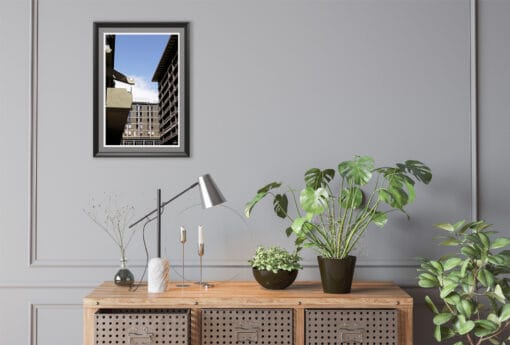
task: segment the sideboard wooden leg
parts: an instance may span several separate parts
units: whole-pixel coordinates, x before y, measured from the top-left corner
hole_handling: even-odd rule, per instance
[[[399,309],[399,319],[398,323],[399,327],[399,345],[413,345],[413,306],[411,305],[409,306],[404,306]]]
[[[294,310],[294,338],[295,336],[294,343],[296,345],[304,345],[305,343],[305,330],[304,309],[302,308],[297,308],[295,309]]]
[[[201,310],[196,308],[192,308],[194,309],[191,309],[191,345],[200,345],[201,343]]]
[[[94,316],[95,312],[99,309],[96,308],[84,307],[83,310],[83,344],[86,345],[94,345],[94,331],[95,333]]]

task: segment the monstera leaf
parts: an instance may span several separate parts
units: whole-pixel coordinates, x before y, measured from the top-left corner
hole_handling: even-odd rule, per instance
[[[278,217],[282,218],[286,218],[287,217],[288,203],[288,199],[286,195],[284,194],[277,194],[275,197],[273,202],[274,210]]]
[[[328,169],[322,170],[315,168],[313,168],[308,170],[305,174],[305,180],[306,186],[311,188],[316,189],[320,187],[324,187],[334,178],[335,172],[333,169]]]
[[[309,213],[304,217],[299,217],[294,220],[291,226],[292,231],[299,237],[302,238],[306,235],[306,233],[312,230],[314,226],[309,222],[313,219],[313,214]]]
[[[396,164],[401,171],[409,173],[416,177],[416,179],[426,184],[430,182],[432,178],[432,174],[430,168],[423,163],[419,161],[415,160],[407,160],[403,163]]]
[[[275,182],[271,182],[257,191],[257,193],[253,199],[248,202],[245,206],[245,216],[249,218],[251,214],[251,212],[254,206],[262,199],[273,189],[279,188],[281,185],[281,183]]]
[[[327,206],[329,194],[327,190],[321,187],[317,189],[312,188],[308,187],[301,191],[300,198],[301,207],[307,212],[315,215],[320,214],[324,212]]]
[[[366,156],[357,156],[352,160],[343,162],[338,165],[338,171],[341,176],[347,179],[350,184],[361,186],[367,184],[371,180],[372,176],[372,171],[374,168],[374,161],[372,157]]]

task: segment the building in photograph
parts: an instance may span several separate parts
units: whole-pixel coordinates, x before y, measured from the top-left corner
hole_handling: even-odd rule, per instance
[[[106,145],[117,145],[121,144],[122,136],[128,114],[132,106],[132,94],[126,88],[115,88],[116,81],[130,85],[134,85],[134,80],[115,70],[115,35],[106,35],[104,45],[105,43],[105,129]]]
[[[129,112],[122,137],[122,145],[160,145],[160,138],[159,107],[158,103],[138,102],[133,102],[130,112]]]
[[[178,35],[171,35],[151,81],[158,83],[159,103],[159,113],[160,145],[177,145],[179,130],[178,126],[179,100],[178,87],[179,83],[178,76]]]

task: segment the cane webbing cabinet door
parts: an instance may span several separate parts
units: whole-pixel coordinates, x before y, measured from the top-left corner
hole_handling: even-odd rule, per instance
[[[351,294],[328,294],[323,292],[319,282],[296,282],[286,290],[266,290],[254,282],[215,282],[212,287],[204,288],[197,285],[182,288],[172,283],[164,293],[149,294],[145,285],[134,291],[116,286],[111,282],[104,282],[83,299],[84,325],[84,345],[102,345],[101,339],[112,339],[112,344],[124,344],[117,339],[132,341],[131,345],[177,344],[204,345],[240,344],[263,345],[283,344],[308,345],[322,344],[327,345],[412,345],[412,324],[413,300],[406,292],[391,282],[354,282]],[[120,320],[120,328],[97,327],[103,316]],[[139,322],[136,329],[125,327],[128,316]],[[156,319],[162,317],[166,319],[164,327]]]

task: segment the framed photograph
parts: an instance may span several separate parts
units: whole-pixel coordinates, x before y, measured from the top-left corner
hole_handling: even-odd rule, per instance
[[[111,23],[95,22],[94,27],[94,140],[93,153],[95,157],[189,157],[189,82],[188,23]]]

